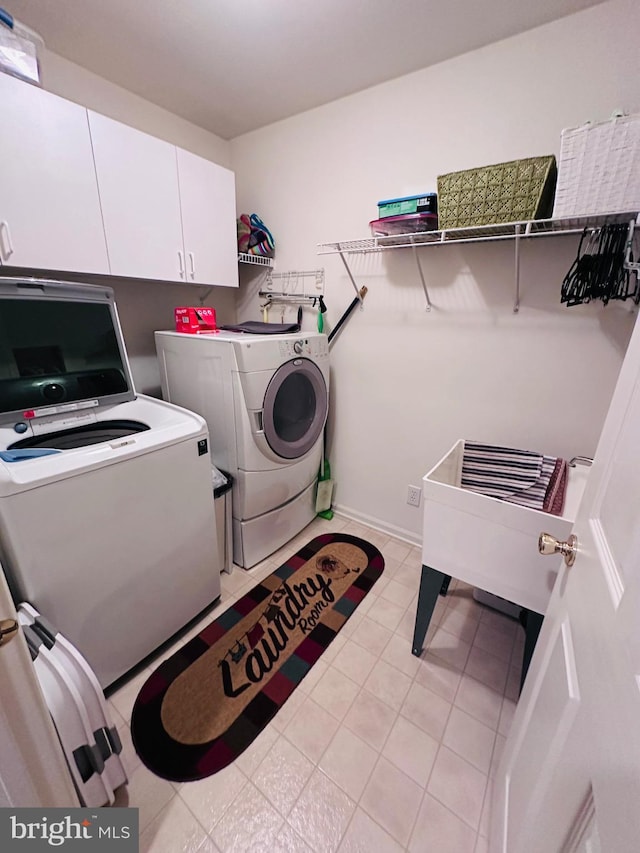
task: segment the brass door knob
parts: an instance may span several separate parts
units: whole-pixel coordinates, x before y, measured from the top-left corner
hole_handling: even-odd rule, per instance
[[[0,646],[7,644],[17,634],[19,625],[15,619],[5,619],[0,621]]]
[[[571,534],[566,542],[558,540],[550,534],[543,532],[539,535],[538,544],[538,549],[540,554],[545,555],[551,555],[559,553],[563,555],[565,564],[570,567],[574,564],[578,549],[577,546],[578,543],[576,535]]]

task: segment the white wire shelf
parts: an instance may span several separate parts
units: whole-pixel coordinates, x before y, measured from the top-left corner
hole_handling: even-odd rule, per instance
[[[519,248],[521,240],[535,237],[580,234],[586,229],[591,230],[610,224],[628,224],[629,234],[627,241],[626,267],[637,271],[638,264],[630,264],[629,260],[635,225],[639,215],[637,211],[630,211],[541,220],[531,220],[463,228],[417,232],[395,235],[377,236],[355,240],[318,244],[318,254],[338,254],[357,293],[358,288],[346,257],[397,249],[412,248],[426,301],[426,310],[430,311],[432,306],[418,251],[422,246],[440,246],[450,244],[472,243],[502,240],[513,240],[515,245],[515,288],[514,313],[519,312],[520,298],[520,259]]]
[[[273,267],[273,258],[245,253],[238,253],[237,259],[239,263],[249,264],[267,267]]]
[[[396,235],[378,236],[355,240],[318,244],[318,254],[344,254],[366,253],[399,248],[411,248],[423,246],[511,239],[581,233],[586,228],[596,228],[606,224],[628,223],[637,218],[639,212],[620,212],[607,214],[579,216],[559,219],[535,220],[442,230],[418,232]]]

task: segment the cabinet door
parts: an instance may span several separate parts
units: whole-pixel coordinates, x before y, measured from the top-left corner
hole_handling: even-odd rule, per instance
[[[115,275],[179,281],[184,279],[184,259],[175,146],[99,114],[89,111],[89,119],[111,274]]]
[[[109,271],[86,109],[5,74],[0,74],[0,103],[2,127],[0,135],[0,262],[7,265],[105,274]]]
[[[238,287],[236,215],[235,196],[235,177],[234,172],[179,148],[177,154],[184,242],[186,256],[187,280],[199,283]]]

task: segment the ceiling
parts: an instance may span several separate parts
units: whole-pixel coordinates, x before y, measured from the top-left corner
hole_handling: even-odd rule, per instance
[[[13,17],[40,33],[48,49],[182,117],[222,137],[228,139],[380,83],[442,61],[594,5],[603,0],[179,0],[0,0]]]

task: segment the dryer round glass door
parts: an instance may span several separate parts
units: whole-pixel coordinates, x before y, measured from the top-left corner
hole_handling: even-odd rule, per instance
[[[282,458],[289,459],[300,458],[311,450],[322,433],[328,413],[328,395],[325,381],[321,371],[313,361],[302,358],[287,362],[276,371],[269,384],[264,398],[263,421],[264,434],[271,449]]]

